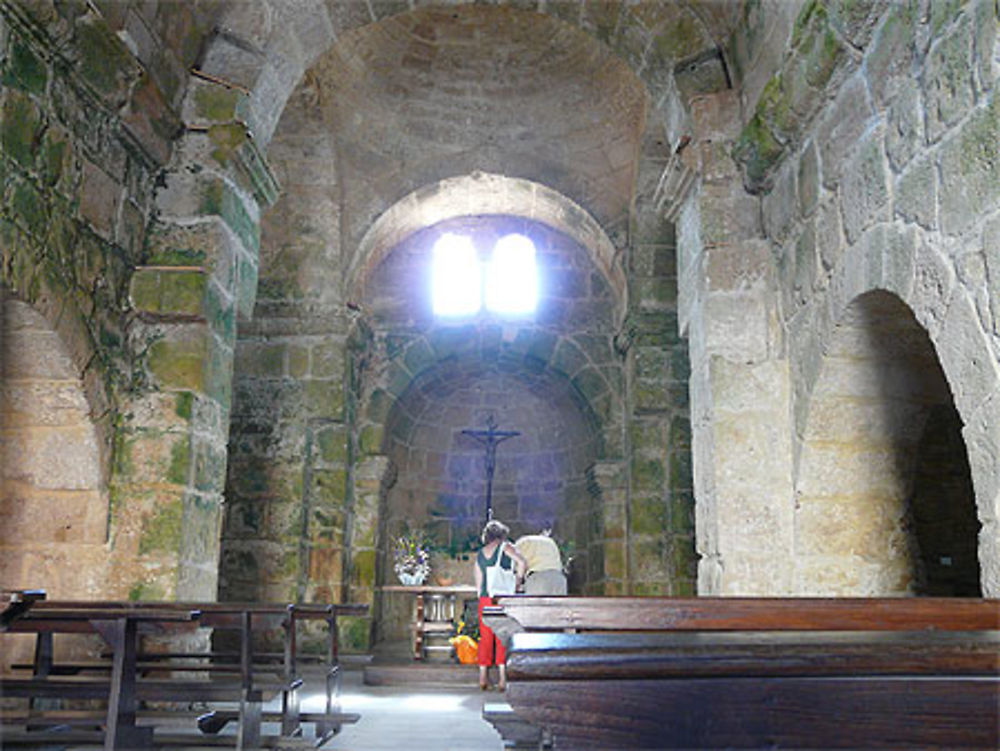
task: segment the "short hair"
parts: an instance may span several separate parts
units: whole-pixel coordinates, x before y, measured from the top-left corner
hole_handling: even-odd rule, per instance
[[[494,519],[487,522],[481,534],[482,543],[485,545],[495,540],[506,540],[509,534],[509,528],[500,521]]]

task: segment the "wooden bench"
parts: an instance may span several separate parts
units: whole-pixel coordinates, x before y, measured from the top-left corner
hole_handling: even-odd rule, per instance
[[[550,736],[555,748],[995,748],[1000,747],[1000,601],[969,599],[546,598],[506,597],[483,613],[489,624],[509,633],[507,700],[515,715]]]
[[[138,748],[151,745],[153,729],[136,726],[136,713],[138,700],[135,665],[140,633],[162,632],[181,626],[193,628],[199,612],[177,608],[146,609],[139,607],[114,609],[89,609],[80,605],[42,612],[35,604],[4,628],[7,633],[35,633],[37,640],[36,654],[51,654],[52,635],[56,633],[97,633],[106,641],[113,653],[109,678],[54,678],[47,673],[43,663],[31,678],[3,677],[0,681],[0,693],[8,697],[44,698],[87,699],[107,699],[107,710],[103,713],[105,748]],[[10,730],[5,728],[4,739],[11,737]]]
[[[46,697],[76,699],[108,698],[108,715],[119,692],[131,697],[132,709],[125,722],[129,729],[115,735],[109,731],[104,742],[107,748],[126,747],[119,744],[150,741],[152,728],[136,726],[136,703],[142,701],[203,703],[237,702],[239,710],[221,709],[199,714],[198,725],[202,732],[216,734],[230,721],[239,721],[235,745],[240,748],[257,748],[270,742],[260,734],[262,721],[281,722],[281,738],[301,736],[303,722],[315,723],[317,746],[330,738],[343,724],[358,721],[359,715],[339,711],[340,666],[336,624],[338,615],[365,615],[368,606],[350,605],[281,605],[234,603],[148,603],[39,601],[7,631],[36,634],[36,655],[30,678],[4,677],[0,689],[8,696]],[[234,630],[239,636],[235,651],[189,652],[142,652],[136,633],[125,648],[110,639],[112,662],[60,663],[53,662],[52,633],[104,633],[93,625],[121,619],[163,624],[165,614],[178,612],[178,608],[190,608],[189,630],[206,627],[217,631]],[[300,657],[297,647],[297,623],[309,620],[325,620],[328,632],[324,670],[326,704],[324,713],[302,713],[299,706],[299,690],[303,682],[299,672]],[[281,628],[284,648],[277,661],[270,653],[262,662],[253,653],[253,633]],[[47,721],[44,713],[30,713],[16,718],[26,727],[39,728]],[[94,724],[94,714],[77,713],[68,724]],[[262,705],[280,695],[281,712],[265,712]],[[113,665],[120,659],[127,661],[122,684],[116,679]],[[145,678],[136,685],[136,676],[150,674],[172,676],[168,678]],[[66,724],[65,714],[53,713],[48,719]]]

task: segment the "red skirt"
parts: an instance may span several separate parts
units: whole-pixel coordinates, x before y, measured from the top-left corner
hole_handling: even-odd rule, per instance
[[[494,604],[493,598],[480,596],[479,601],[479,616],[480,636],[478,644],[478,662],[480,666],[503,665],[506,661],[506,656],[504,646],[492,631],[483,622],[482,614],[484,606]]]

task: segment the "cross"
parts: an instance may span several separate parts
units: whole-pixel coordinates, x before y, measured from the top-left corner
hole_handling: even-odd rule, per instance
[[[475,439],[485,447],[485,464],[487,481],[486,492],[486,520],[490,521],[493,515],[492,506],[492,484],[496,461],[496,448],[499,443],[507,439],[520,435],[519,431],[503,431],[497,430],[498,426],[494,415],[490,414],[486,421],[487,429],[483,430],[466,429],[462,430],[462,434],[467,435]]]

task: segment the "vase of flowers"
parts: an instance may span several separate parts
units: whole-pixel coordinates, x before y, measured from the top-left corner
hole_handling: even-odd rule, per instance
[[[396,538],[394,544],[394,570],[401,583],[408,586],[418,586],[425,582],[430,572],[429,555],[428,547],[423,540],[413,535],[406,534]]]

